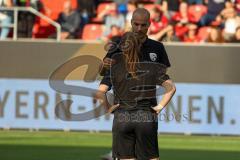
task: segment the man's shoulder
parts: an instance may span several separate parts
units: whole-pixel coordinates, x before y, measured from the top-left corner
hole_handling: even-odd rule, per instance
[[[165,52],[165,50],[164,46],[162,42],[151,39],[148,38],[147,41],[147,46],[151,48],[157,52]]]
[[[147,40],[149,41],[147,43],[151,45],[157,46],[161,46],[162,48],[163,44],[163,43],[159,41],[158,41],[148,38]]]
[[[117,55],[120,54],[122,54],[122,50],[118,47],[114,48],[114,47],[110,49],[107,51],[107,52],[106,56],[104,58],[108,57],[106,58],[112,58]]]

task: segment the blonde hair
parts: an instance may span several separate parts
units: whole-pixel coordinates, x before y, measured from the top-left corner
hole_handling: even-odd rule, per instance
[[[125,61],[126,68],[129,73],[130,73],[133,78],[137,78],[136,69],[139,62],[139,55],[142,44],[139,38],[136,33],[130,32],[126,32],[123,36],[121,43],[121,49],[123,53]]]

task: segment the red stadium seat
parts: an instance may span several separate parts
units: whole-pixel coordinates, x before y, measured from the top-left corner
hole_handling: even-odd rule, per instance
[[[161,5],[157,4],[144,4],[143,7],[149,11],[151,11],[151,9],[153,9],[155,7],[159,8],[160,9],[161,9]]]
[[[97,14],[98,14],[105,10],[109,8],[113,3],[100,3],[97,8]]]
[[[54,33],[56,31],[55,27],[51,25],[46,21],[40,18],[41,17],[36,17],[34,25],[32,31],[32,37],[35,38],[46,38],[50,35]],[[40,11],[40,12],[45,15],[49,17],[51,17],[43,10]]]
[[[103,25],[99,24],[86,24],[84,27],[82,35],[82,39],[85,40],[96,40],[100,38],[101,38],[103,31]]]
[[[198,22],[201,18],[201,17],[207,13],[207,7],[203,5],[190,5],[188,9],[189,14],[193,15],[194,19],[194,22]]]
[[[49,9],[51,12],[51,13],[50,17],[55,20],[55,18],[56,20],[59,14],[63,9],[63,5],[65,1],[68,1],[66,0],[41,0],[41,1],[45,7]],[[71,0],[73,8],[76,9],[77,7],[77,0]]]
[[[209,27],[203,27],[199,28],[197,36],[201,41],[205,41],[208,37],[210,32],[211,32],[211,28]]]

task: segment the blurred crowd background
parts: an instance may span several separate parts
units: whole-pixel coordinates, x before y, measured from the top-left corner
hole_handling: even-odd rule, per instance
[[[151,15],[151,25],[149,29],[148,36],[153,39],[161,41],[172,42],[184,42],[207,43],[231,43],[240,42],[240,0],[110,0],[25,0],[0,0],[0,40],[13,37],[13,26],[14,18],[13,9],[16,7],[31,7],[43,14],[49,17],[60,24],[61,28],[61,39],[74,39],[107,41],[119,39],[123,33],[131,29],[131,17],[134,10],[139,7],[143,7],[150,11]],[[19,11],[17,17],[17,32],[18,38],[56,38],[56,28],[37,16],[27,11]]]

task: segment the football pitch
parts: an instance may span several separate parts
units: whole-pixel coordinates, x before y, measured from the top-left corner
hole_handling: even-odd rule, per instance
[[[99,160],[101,155],[109,152],[111,148],[111,133],[99,133],[77,132],[46,131],[31,132],[27,131],[4,131],[0,130],[0,160]],[[231,137],[227,136],[223,137],[217,136],[195,136],[173,135],[165,135],[159,134],[159,140],[160,156],[161,160],[236,160],[240,160],[240,137]]]

